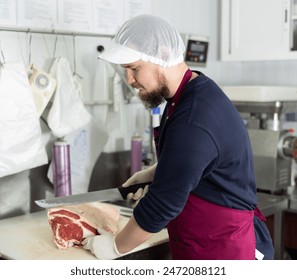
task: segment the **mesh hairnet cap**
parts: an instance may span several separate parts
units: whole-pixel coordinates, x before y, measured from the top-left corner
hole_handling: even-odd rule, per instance
[[[169,67],[177,64],[183,61],[183,56],[185,49],[184,43],[178,31],[173,25],[163,18],[153,15],[139,15],[125,22],[115,36],[112,48],[101,53],[98,58],[117,64],[128,64],[140,60],[157,64],[163,67]]]

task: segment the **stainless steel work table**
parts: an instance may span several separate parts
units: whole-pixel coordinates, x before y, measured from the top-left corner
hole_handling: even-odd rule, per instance
[[[265,217],[272,215],[274,215],[274,237],[275,255],[275,259],[279,260],[283,258],[284,245],[283,238],[283,218],[284,212],[288,207],[289,200],[288,197],[269,194],[257,192],[258,201],[258,205]]]

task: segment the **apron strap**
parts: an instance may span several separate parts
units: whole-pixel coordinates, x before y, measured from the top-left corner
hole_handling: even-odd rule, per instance
[[[165,123],[167,119],[170,118],[174,111],[178,103],[182,93],[183,88],[184,88],[191,78],[192,76],[192,71],[188,68],[184,75],[182,80],[175,94],[172,98],[171,100],[168,100],[167,107],[168,107],[166,117]],[[159,127],[155,127],[153,131],[154,131],[154,141],[156,149],[156,154],[158,158],[159,152],[159,148],[158,150],[159,142]],[[166,122],[163,126],[163,129],[166,124]]]
[[[178,103],[181,96],[182,91],[186,84],[188,83],[192,76],[192,72],[189,68],[185,73],[183,78],[177,90],[177,91],[173,97],[172,100],[171,104],[169,106],[168,110],[167,117],[169,117],[172,115],[175,108]]]
[[[254,215],[260,219],[260,220],[265,222],[266,220],[265,216],[263,214],[257,206],[254,210]]]

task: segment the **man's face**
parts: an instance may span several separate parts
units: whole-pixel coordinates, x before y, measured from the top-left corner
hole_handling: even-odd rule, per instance
[[[160,66],[148,62],[140,61],[122,66],[126,69],[127,79],[128,83],[133,87],[139,90],[139,97],[143,103],[146,108],[154,108],[158,106],[163,102],[165,98],[169,97],[169,90],[167,85],[167,81],[164,75],[161,70]]]

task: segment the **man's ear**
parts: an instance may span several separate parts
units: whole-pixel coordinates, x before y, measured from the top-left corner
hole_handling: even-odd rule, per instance
[[[160,57],[163,61],[167,61],[166,62],[170,60],[170,55],[171,57],[170,50],[169,51],[168,47],[164,46],[161,46],[159,50],[160,56]]]

